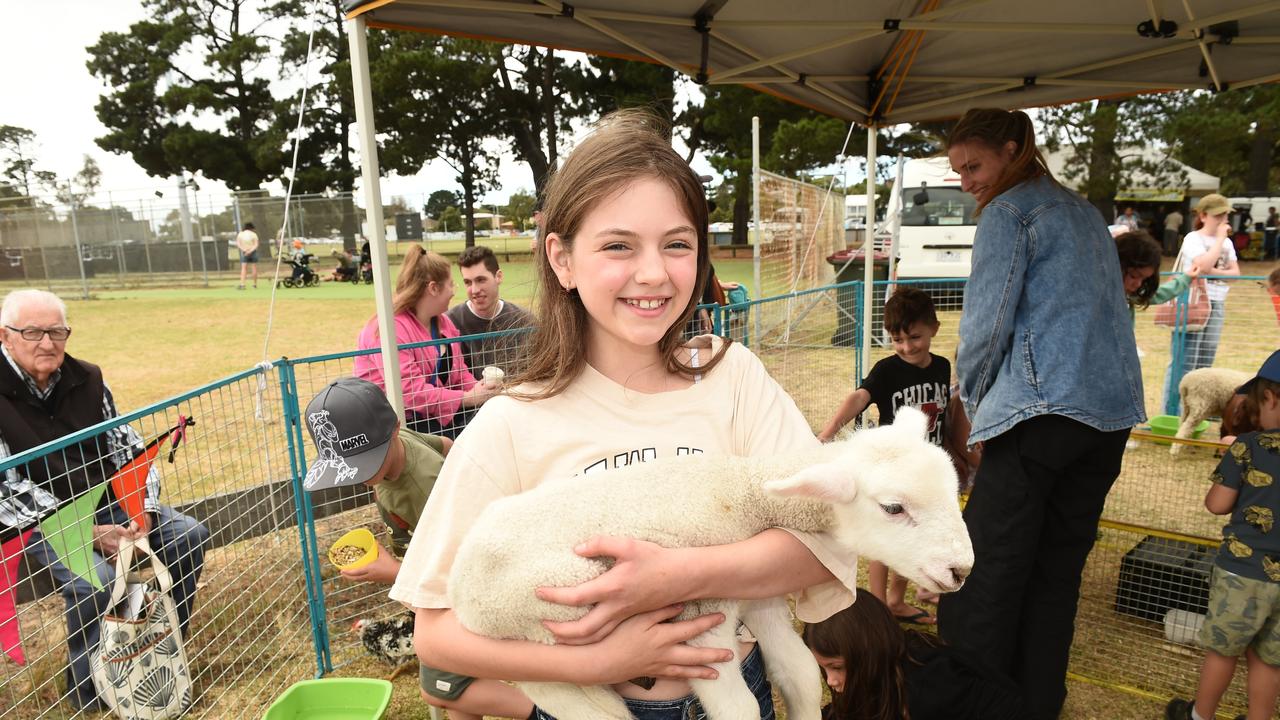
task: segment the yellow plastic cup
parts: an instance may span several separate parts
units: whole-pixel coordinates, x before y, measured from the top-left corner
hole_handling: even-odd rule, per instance
[[[358,528],[341,536],[330,548],[328,555],[332,564],[342,570],[354,570],[365,566],[376,560],[378,552],[377,544],[373,535],[368,529]],[[341,563],[336,559],[334,554],[336,549],[345,546],[355,546],[365,550],[364,554],[359,559],[346,564]]]

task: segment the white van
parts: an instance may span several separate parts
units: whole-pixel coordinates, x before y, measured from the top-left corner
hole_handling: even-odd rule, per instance
[[[947,157],[908,160],[903,166],[902,213],[899,232],[896,276],[903,279],[926,278],[968,278],[972,251],[976,227],[976,200],[961,189],[960,177],[951,169]]]

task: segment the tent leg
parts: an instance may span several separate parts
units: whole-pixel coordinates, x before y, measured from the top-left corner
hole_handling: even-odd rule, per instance
[[[367,47],[367,26],[363,16],[347,21],[352,73],[357,133],[360,153],[361,183],[365,202],[367,231],[372,257],[375,296],[386,394],[394,410],[403,422],[405,417],[402,386],[398,359],[384,221],[382,213],[378,160]]]
[[[866,217],[863,246],[864,262],[864,278],[861,329],[861,367],[864,374],[870,370],[870,349],[874,339],[872,335],[872,320],[874,308],[872,306],[875,250],[875,202],[876,129],[874,125],[869,125],[867,129],[867,170],[866,193]]]

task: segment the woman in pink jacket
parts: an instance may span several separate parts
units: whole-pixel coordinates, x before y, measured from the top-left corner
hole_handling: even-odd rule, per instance
[[[448,343],[399,350],[399,359],[407,422],[410,428],[425,433],[455,438],[482,403],[494,394],[496,389],[478,382],[467,367],[460,343]],[[454,291],[450,265],[446,259],[416,244],[410,247],[397,280],[393,301],[397,346],[459,336],[458,330],[444,313],[449,307]],[[358,376],[385,388],[380,353],[355,357],[355,371]],[[358,336],[358,349],[380,348],[376,315],[368,321]]]

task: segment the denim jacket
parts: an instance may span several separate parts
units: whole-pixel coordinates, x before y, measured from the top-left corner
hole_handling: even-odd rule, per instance
[[[1068,417],[1105,432],[1127,428],[1145,420],[1141,373],[1115,245],[1099,212],[1081,197],[1043,177],[1023,182],[998,196],[983,209],[976,231],[971,270],[965,293],[957,363],[962,399],[973,424],[969,440],[973,444],[1001,434],[1025,419],[1050,414]]]

